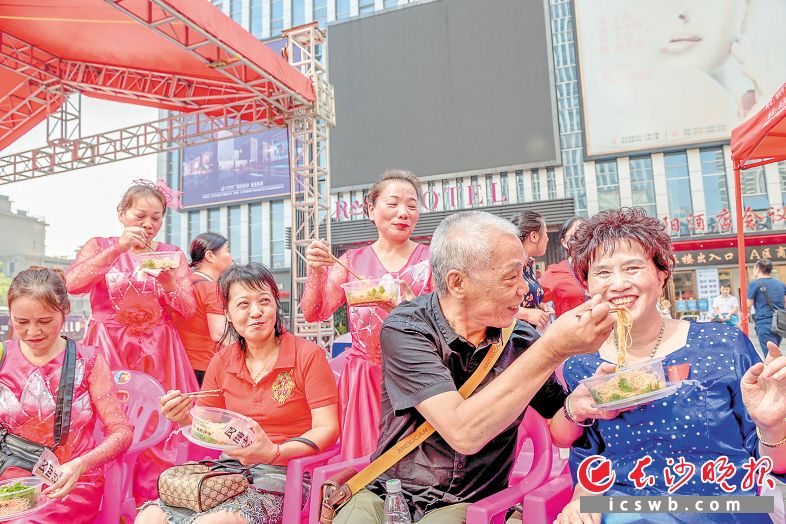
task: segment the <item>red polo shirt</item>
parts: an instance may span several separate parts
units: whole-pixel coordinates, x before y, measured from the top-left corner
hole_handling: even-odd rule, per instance
[[[184,318],[178,314],[174,314],[174,323],[185,349],[193,369],[201,371],[205,371],[211,359],[216,352],[216,343],[211,339],[207,317],[207,313],[220,315],[224,314],[217,283],[197,274],[192,273],[191,280],[196,301],[196,311],[190,318]]]
[[[301,435],[312,428],[311,410],[338,403],[338,394],[334,376],[322,349],[309,341],[285,332],[280,341],[280,348],[276,363],[271,372],[258,383],[254,383],[245,364],[245,356],[237,344],[222,349],[212,358],[203,381],[202,390],[221,389],[221,395],[216,398],[198,398],[198,405],[227,409],[247,416],[257,421],[273,442],[279,444],[287,439]]]

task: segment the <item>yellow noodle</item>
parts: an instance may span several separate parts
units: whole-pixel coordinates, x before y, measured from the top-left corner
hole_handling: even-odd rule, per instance
[[[624,306],[620,306],[617,312],[617,324],[615,330],[615,334],[617,338],[617,365],[618,369],[624,367],[627,363],[627,352],[632,343],[631,329],[632,325],[632,318],[629,309]]]

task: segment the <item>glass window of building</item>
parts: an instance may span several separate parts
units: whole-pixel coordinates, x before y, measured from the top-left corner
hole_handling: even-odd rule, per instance
[[[669,206],[670,231],[672,236],[686,236],[690,234],[688,227],[688,217],[693,214],[691,187],[686,152],[664,154],[665,173],[666,177]],[[675,227],[677,219],[680,227]]]
[[[305,17],[305,4],[306,0],[292,0],[292,26],[298,26],[303,24],[306,22]]]
[[[322,28],[325,28],[327,24],[327,0],[314,0],[313,5],[313,20],[317,21]]]
[[[249,30],[252,35],[257,38],[262,38],[263,36],[262,24],[263,20],[262,7],[262,0],[250,0],[249,26]]]
[[[383,5],[384,9],[387,9],[398,6],[399,0],[384,0],[384,1]]]
[[[525,186],[524,175],[522,170],[516,170],[515,172],[517,193],[517,202],[525,202]]]
[[[270,211],[271,241],[270,245],[271,249],[271,269],[278,269],[286,267],[286,263],[284,251],[284,201],[270,201]]]
[[[249,253],[249,262],[263,262],[262,255],[262,203],[254,203],[248,205],[249,221],[248,235]],[[231,244],[229,249],[232,249]]]
[[[455,203],[455,208],[460,209],[464,209],[464,194],[466,190],[464,186],[464,178],[457,178],[455,182],[455,194],[453,198]]]
[[[220,9],[222,8],[223,4],[223,0],[212,0],[212,4]]]
[[[745,214],[744,218],[745,230],[752,230],[771,229],[771,220],[768,215],[769,205],[766,183],[766,176],[763,166],[740,171],[742,192],[743,198],[743,205]]]
[[[336,0],[336,20],[342,20],[350,17],[350,0]]]
[[[595,163],[599,210],[618,209],[621,205],[618,170],[616,160]]]
[[[632,194],[632,206],[644,209],[649,216],[657,218],[657,212],[653,174],[651,157],[631,158],[629,162]]]
[[[240,256],[241,232],[241,208],[238,204],[237,206],[230,206],[228,209],[228,238],[231,250],[233,254],[233,261],[238,262],[245,263],[245,260],[242,260]]]
[[[220,209],[218,208],[208,209],[208,216],[207,231],[216,233],[223,234],[221,227],[220,220]]]
[[[538,170],[530,170],[532,191],[534,201],[538,201],[541,200],[541,191],[540,176]]]
[[[369,14],[374,12],[374,0],[358,0],[358,9],[359,15]]]
[[[706,226],[706,232],[719,232],[718,215],[729,208],[727,184],[723,149],[704,150],[700,151],[702,175],[705,196]],[[699,226],[698,234],[702,232]]]
[[[507,172],[501,172],[499,179],[500,182],[499,187],[499,192],[501,199],[503,203],[507,203],[509,201],[508,174]]]
[[[242,0],[230,0],[230,16],[237,24],[242,24]]]
[[[189,245],[192,239],[202,232],[200,229],[200,211],[188,211],[188,228],[187,232]]]
[[[283,0],[271,0],[270,7],[270,33],[272,37],[279,37],[281,32],[283,29]]]
[[[780,184],[782,195],[782,200],[784,205],[786,205],[786,161],[778,162],[778,167],[780,179]]]
[[[557,198],[557,193],[556,176],[555,172],[553,168],[547,168],[547,185],[548,199],[552,200]]]
[[[485,174],[485,195],[483,195],[483,205],[493,205],[495,197],[499,200],[499,196],[495,193],[498,191],[494,188],[493,175],[491,174]]]
[[[483,200],[482,189],[479,184],[478,176],[471,176],[470,186],[467,192],[468,200],[468,204],[473,207],[480,205],[480,202]]]

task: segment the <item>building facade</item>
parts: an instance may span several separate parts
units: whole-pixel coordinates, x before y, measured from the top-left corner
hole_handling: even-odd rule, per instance
[[[432,213],[436,217],[458,209],[485,208],[511,213],[522,205],[552,210],[548,216],[550,231],[558,230],[560,218],[574,214],[586,215],[621,206],[637,206],[665,223],[679,255],[671,293],[682,309],[696,308],[695,299],[712,298],[721,283],[730,283],[735,290],[739,281],[734,238],[736,227],[732,166],[728,138],[695,146],[653,149],[634,154],[610,154],[587,158],[574,0],[548,0],[548,7],[558,119],[561,166],[537,169],[511,168],[449,173],[425,178],[421,220]],[[259,261],[272,268],[281,287],[288,295],[290,255],[286,240],[291,222],[290,200],[281,197],[243,203],[189,210],[168,216],[163,239],[187,249],[189,240],[202,231],[216,231],[229,238],[233,255],[238,262]],[[278,36],[283,29],[317,19],[323,28],[332,23],[389,9],[406,8],[407,0],[212,0],[221,9],[260,40]],[[742,181],[745,216],[743,227],[751,235],[750,261],[763,257],[773,258],[778,278],[786,279],[786,250],[779,247],[786,235],[786,162],[744,172]],[[367,186],[333,187],[331,198],[334,239],[338,239],[341,249],[372,240],[374,230],[360,225]],[[177,151],[159,157],[159,177],[178,188],[181,160]],[[554,207],[542,207],[548,202],[562,202],[557,213]],[[424,229],[423,240],[431,235]]]

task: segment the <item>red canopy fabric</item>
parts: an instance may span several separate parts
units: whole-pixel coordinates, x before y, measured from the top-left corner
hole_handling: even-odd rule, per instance
[[[104,0],[23,0],[0,4],[0,150],[5,147],[38,123],[62,104],[61,85],[68,91],[79,91],[88,96],[185,112],[229,103],[255,95],[247,88],[267,89],[259,74],[247,67],[241,84],[206,63],[213,52],[218,59],[222,58],[216,46],[203,46],[198,50],[204,59],[155,32]],[[315,98],[310,80],[289,65],[287,61],[243,29],[209,2],[202,0],[161,0],[170,8],[236,52],[235,56],[254,64],[282,86],[309,101]],[[196,42],[206,39],[181,21],[166,24],[170,33]],[[118,5],[149,12],[154,17],[164,11],[145,0],[117,0]],[[267,81],[273,94],[282,90]]]
[[[734,166],[741,169],[778,161],[786,159],[786,83],[775,94],[765,107],[752,117],[734,129],[731,138],[731,153]]]

